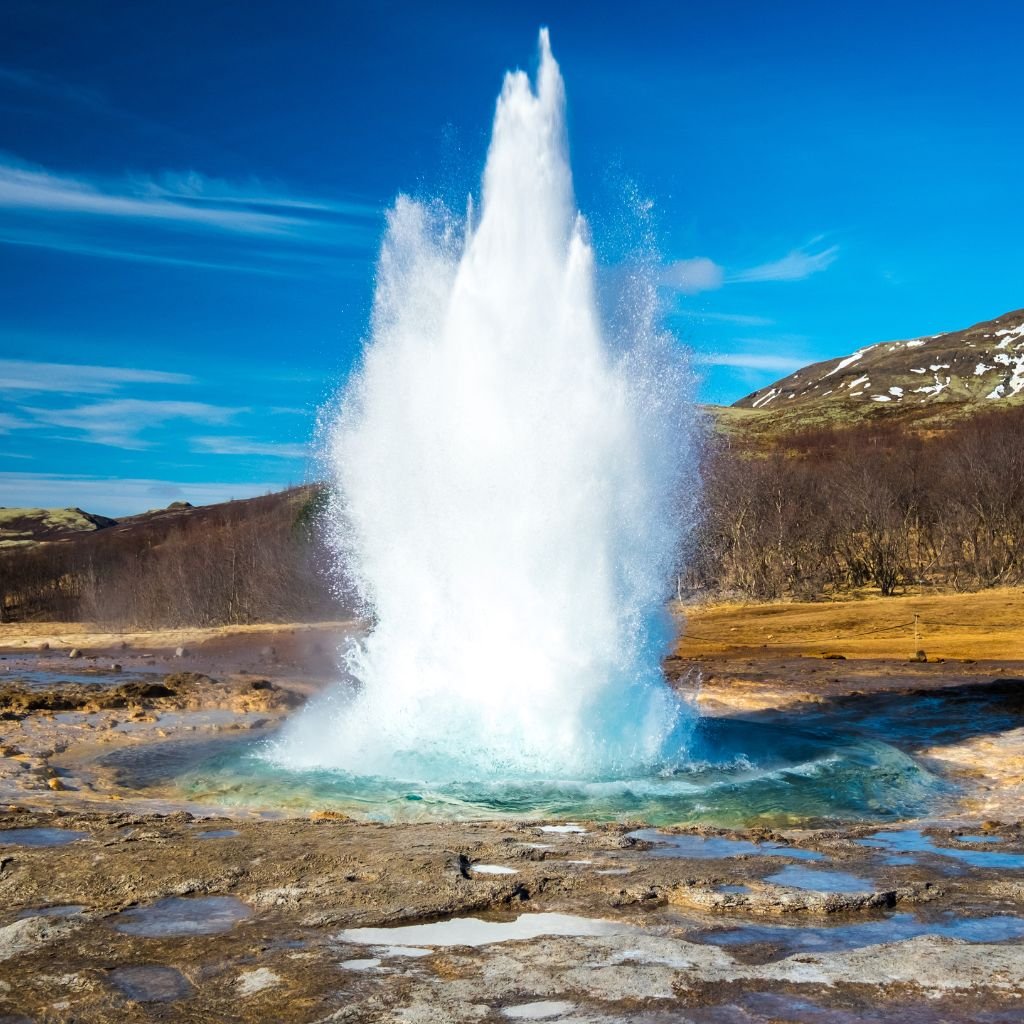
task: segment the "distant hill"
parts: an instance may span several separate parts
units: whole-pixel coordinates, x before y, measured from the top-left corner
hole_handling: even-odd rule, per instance
[[[143,539],[149,544],[161,542],[170,532],[191,531],[219,521],[226,515],[236,520],[251,519],[293,521],[299,510],[315,499],[317,488],[313,485],[305,485],[249,499],[242,499],[197,507],[186,501],[176,501],[166,507],[116,519],[86,512],[80,509],[0,508],[0,548],[25,548],[41,543],[73,544],[77,547],[84,544],[92,549],[97,544],[122,546],[126,543]]]
[[[42,541],[54,540],[72,535],[94,531],[114,525],[116,520],[85,512],[77,507],[53,509],[35,508],[14,508],[0,507],[0,548],[27,547]]]
[[[0,524],[10,540],[0,548],[0,622],[37,618],[105,621],[150,627],[307,619],[335,614],[338,606],[329,593],[329,583],[319,570],[332,563],[315,527],[323,506],[324,488],[312,484],[249,499],[195,507],[185,502],[116,520],[73,510],[0,509]]]
[[[871,344],[843,357],[814,363],[737,401],[730,409],[713,410],[716,419],[730,432],[785,433],[800,429],[838,427],[877,420],[899,420],[909,426],[934,430],[975,413],[1024,403],[1024,308],[959,331],[905,340]]]

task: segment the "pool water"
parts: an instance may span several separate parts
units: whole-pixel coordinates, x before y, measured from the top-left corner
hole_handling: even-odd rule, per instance
[[[498,767],[490,779],[451,778],[448,782],[423,781],[439,777],[434,763],[420,780],[357,776],[343,771],[284,769],[269,759],[261,742],[239,742],[204,760],[181,765],[174,781],[188,799],[209,804],[266,808],[332,808],[363,820],[485,819],[499,817],[538,817],[601,820],[644,820],[652,824],[710,822],[726,827],[891,820],[922,814],[948,787],[896,747],[876,740],[735,719],[701,719],[691,739],[689,763],[682,769],[655,771],[644,777],[553,779],[540,776],[505,778]],[[128,772],[125,782],[145,783]],[[134,769],[138,775],[152,770],[141,764]]]
[[[150,904],[125,910],[112,919],[113,927],[119,932],[149,938],[159,938],[217,934],[225,932],[252,915],[252,909],[235,897],[225,896],[213,897],[168,897]]]

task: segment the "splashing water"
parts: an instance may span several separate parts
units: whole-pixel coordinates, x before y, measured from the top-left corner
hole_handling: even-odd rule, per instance
[[[371,339],[327,434],[327,458],[336,486],[331,528],[340,563],[373,617],[373,631],[346,656],[354,684],[328,695],[294,719],[269,755],[285,768],[337,768],[356,775],[414,780],[605,779],[669,772],[683,760],[691,716],[662,678],[660,663],[674,634],[663,605],[677,550],[690,454],[689,376],[676,345],[650,325],[654,301],[640,301],[614,335],[601,324],[595,290],[595,264],[586,222],[576,209],[566,143],[564,84],[543,30],[535,90],[523,72],[508,73],[498,101],[477,219],[471,210],[461,228],[431,207],[400,197],[390,212],[380,260]]]

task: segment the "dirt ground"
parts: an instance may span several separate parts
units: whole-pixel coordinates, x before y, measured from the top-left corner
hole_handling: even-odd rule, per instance
[[[0,1023],[76,1021],[487,1022],[510,1020],[830,1024],[1024,1021],[1024,600],[1009,592],[785,606],[715,606],[686,610],[688,634],[665,664],[668,677],[712,718],[879,735],[957,786],[955,794],[932,819],[728,830],[701,824],[636,833],[646,822],[515,821],[381,823],[354,821],[316,806],[272,814],[194,805],[168,787],[140,792],[115,765],[120,757],[149,769],[175,744],[266,734],[337,676],[337,651],[352,623],[111,635],[84,625],[0,626],[0,925]],[[914,627],[856,636],[914,620],[927,661],[914,661]]]

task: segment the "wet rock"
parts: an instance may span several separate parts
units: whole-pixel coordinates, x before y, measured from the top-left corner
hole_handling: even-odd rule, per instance
[[[176,969],[163,966],[138,965],[117,968],[110,972],[109,980],[126,997],[137,1002],[171,1002],[186,998],[195,993],[192,984]]]
[[[237,979],[236,986],[238,993],[241,997],[248,997],[281,984],[281,980],[279,976],[267,968],[258,968],[258,969],[242,972]]]
[[[76,929],[77,925],[63,919],[41,916],[35,916],[20,919],[0,929],[0,961],[4,961],[35,950],[48,943],[64,937]]]

